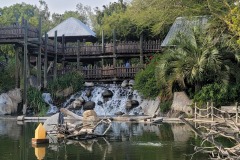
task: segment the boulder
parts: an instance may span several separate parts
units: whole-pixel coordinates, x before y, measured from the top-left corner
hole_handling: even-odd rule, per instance
[[[124,80],[121,85],[122,88],[123,86],[123,88],[128,86],[128,81],[126,80]]]
[[[113,96],[113,92],[110,90],[105,90],[102,94],[103,97],[105,98],[112,97]]]
[[[193,113],[193,111],[191,107],[190,106],[192,103],[192,99],[191,101],[185,92],[174,92],[174,96],[173,101],[171,108],[174,111],[178,111],[186,113],[188,115],[192,115]]]
[[[83,112],[83,121],[98,121],[99,119],[95,111],[93,110],[87,110]]]
[[[85,82],[84,86],[87,87],[94,87],[94,83],[92,82]]]
[[[134,80],[130,80],[128,84],[129,86],[133,86],[135,82]]]
[[[83,110],[93,110],[95,107],[95,102],[91,101],[87,101],[89,102],[85,102],[83,106]]]
[[[130,110],[138,106],[139,104],[140,103],[136,100],[127,100],[125,107],[126,110]]]
[[[57,97],[67,97],[72,94],[73,94],[73,87],[70,87],[66,88],[67,89],[57,91],[56,94]]]
[[[102,104],[103,106],[103,102],[102,101],[98,101],[97,104],[101,106]]]
[[[72,107],[76,110],[80,109],[82,106],[82,102],[78,99],[76,99],[76,100],[72,102]]]
[[[11,114],[16,113],[18,109],[18,105],[22,100],[20,89],[15,89],[8,92],[9,93],[4,93],[0,95],[0,115]]]

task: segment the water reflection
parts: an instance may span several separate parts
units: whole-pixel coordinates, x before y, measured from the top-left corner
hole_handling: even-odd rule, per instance
[[[3,122],[0,119],[0,143],[5,147],[0,147],[0,159],[3,160],[28,160],[38,159],[57,160],[69,160],[92,159],[96,160],[101,159],[114,159],[118,160],[127,159],[135,160],[144,159],[166,159],[171,160],[180,159],[191,159],[186,154],[194,153],[193,148],[191,145],[197,143],[194,135],[186,125],[178,124],[168,124],[154,125],[146,124],[124,123],[113,123],[108,136],[104,138],[100,138],[86,141],[79,141],[67,140],[60,142],[55,141],[47,146],[40,148],[33,148],[31,144],[31,139],[34,135],[34,131],[38,124],[34,123],[25,123],[22,125],[17,125],[17,123]],[[206,159],[206,155],[200,154],[196,154],[193,159]],[[97,131],[101,132],[107,126],[100,126]]]

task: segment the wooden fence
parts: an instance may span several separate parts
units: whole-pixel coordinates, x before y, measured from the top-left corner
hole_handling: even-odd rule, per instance
[[[215,117],[217,119],[221,119],[225,118],[233,120],[234,120],[237,124],[240,117],[239,116],[239,107],[237,102],[235,105],[236,106],[221,106],[221,108],[219,109],[213,106],[213,103],[210,104],[210,106],[208,101],[207,104],[206,108],[201,108],[197,107],[196,103],[195,102],[194,111],[194,118],[195,120],[202,119],[211,119],[211,121],[214,121]]]

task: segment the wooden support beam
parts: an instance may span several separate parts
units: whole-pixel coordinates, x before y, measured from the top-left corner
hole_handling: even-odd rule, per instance
[[[77,40],[78,49],[77,50],[77,69],[79,72],[80,68],[80,42],[81,41]]]
[[[104,34],[104,30],[102,30],[102,54],[106,53],[105,52],[105,47]]]
[[[38,39],[39,43],[38,50],[37,65],[37,81],[38,87],[40,87],[41,89],[42,83],[41,81],[42,77],[41,79],[42,74],[41,76],[42,71],[41,56],[41,50],[42,44],[41,46],[42,42],[41,44],[42,38],[42,28],[41,30],[42,26],[42,20],[40,16],[39,21],[39,25],[38,29],[39,33]]]
[[[63,56],[62,63],[62,70],[64,74],[65,72],[65,37],[66,36],[62,35],[62,52]]]
[[[17,46],[13,47],[15,48],[15,86],[16,88],[20,88],[20,79],[19,78],[20,68],[19,63],[20,65],[19,58],[19,47]]]
[[[57,50],[58,52],[57,45],[57,31],[55,31],[54,44],[54,51],[55,49],[54,53],[55,51],[54,60],[54,74],[53,79],[56,80],[57,78],[57,56],[58,58]]]
[[[47,58],[48,54],[47,56],[48,52],[47,54],[48,39],[48,35],[49,34],[45,33],[45,47],[44,62],[44,88],[48,87],[47,86],[47,69],[48,65],[47,67],[48,61],[48,56]]]
[[[115,69],[114,75],[114,79],[116,79],[116,70],[115,70],[116,66],[116,57],[117,59],[116,52],[116,33],[114,29],[113,32],[113,65],[114,71]]]
[[[23,95],[23,106],[24,104],[23,114],[26,114],[24,113],[27,107],[27,55],[28,51],[27,47],[28,47],[27,39],[28,35],[28,23],[29,22],[25,21],[24,26],[24,63],[23,72],[24,78],[23,76],[24,80],[24,84]]]

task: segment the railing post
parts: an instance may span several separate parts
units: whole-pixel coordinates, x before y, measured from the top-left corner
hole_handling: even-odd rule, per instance
[[[211,102],[211,118],[213,122],[214,120],[214,115],[213,102]]]
[[[105,47],[104,34],[104,30],[102,30],[102,54],[106,53],[105,52]]]
[[[39,87],[43,86],[42,85],[41,80],[41,67],[42,69],[41,65],[42,67],[41,60],[41,49],[42,45],[41,47],[42,43],[42,28],[41,30],[42,26],[42,20],[40,16],[39,21],[39,29],[38,27],[39,33],[38,39],[39,43],[38,53],[37,62],[37,82]]]
[[[47,86],[47,68],[48,58],[47,55],[48,57],[47,52],[48,38],[48,34],[46,33],[45,33],[45,47],[44,62],[44,88],[48,87]]]
[[[79,72],[80,68],[80,42],[81,41],[77,40],[77,47],[78,45],[77,52],[77,69]]]
[[[236,102],[236,123],[238,123],[238,102]]]
[[[23,70],[24,78],[24,89],[23,94],[24,92],[23,97],[23,114],[26,114],[27,104],[27,58],[28,48],[27,50],[28,42],[27,44],[28,40],[28,22],[26,21],[24,21],[24,66]]]
[[[54,67],[53,65],[54,70],[54,74],[53,79],[56,80],[57,78],[57,60],[58,54],[57,53],[58,49],[57,46],[58,48],[57,41],[57,31],[55,31],[54,42],[54,51],[55,49],[54,54],[55,52],[54,59]]]
[[[209,118],[209,102],[207,102],[207,118]]]
[[[194,118],[196,122],[197,119],[197,105],[195,101],[194,110],[195,108],[194,114]]]

